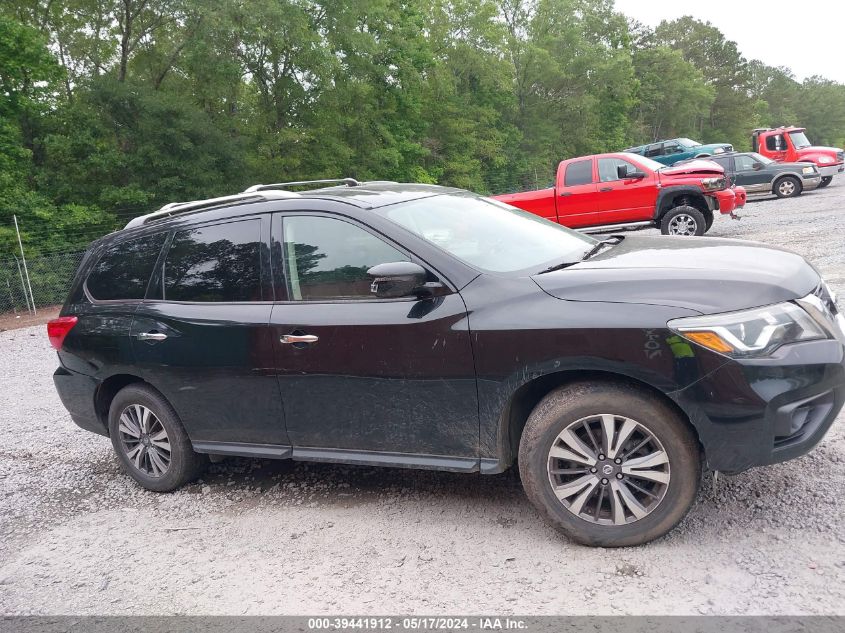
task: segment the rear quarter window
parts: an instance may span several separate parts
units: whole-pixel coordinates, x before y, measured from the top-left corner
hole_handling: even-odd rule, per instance
[[[592,174],[592,159],[571,162],[566,168],[564,182],[564,186],[571,186],[587,184],[591,184],[593,179]]]
[[[96,300],[139,300],[144,298],[150,278],[167,234],[162,232],[118,243],[108,247],[103,251],[86,279],[85,285],[89,294]]]

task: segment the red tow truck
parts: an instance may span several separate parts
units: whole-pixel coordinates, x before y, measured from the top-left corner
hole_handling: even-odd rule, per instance
[[[608,153],[565,160],[558,165],[555,186],[540,190],[492,196],[498,200],[574,229],[585,232],[658,227],[666,235],[703,235],[711,226],[717,213],[738,217],[735,211],[745,205],[746,193],[742,187],[729,187],[723,168],[709,160],[693,160],[681,165],[666,166],[646,157],[628,153]]]
[[[759,128],[754,130],[752,134],[752,143],[754,151],[777,162],[809,162],[815,164],[822,177],[819,188],[827,186],[832,180],[833,176],[845,172],[845,151],[839,148],[819,146],[813,146],[807,138],[805,128],[789,126],[782,126],[778,128]]]

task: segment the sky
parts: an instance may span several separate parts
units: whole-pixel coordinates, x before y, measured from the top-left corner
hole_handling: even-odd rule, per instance
[[[817,74],[845,84],[845,0],[816,0],[808,4],[794,1],[774,0],[615,0],[617,9],[628,16],[654,28],[663,19],[669,20],[686,15],[709,22],[721,30],[727,39],[735,41],[742,55],[748,60],[758,59],[770,66],[785,66],[790,67],[798,80]]]

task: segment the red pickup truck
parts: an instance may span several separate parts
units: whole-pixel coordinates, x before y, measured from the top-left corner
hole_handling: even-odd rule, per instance
[[[708,160],[694,160],[678,166],[666,166],[646,157],[627,153],[610,153],[565,160],[558,165],[555,187],[534,191],[493,196],[498,200],[575,229],[590,232],[607,230],[658,227],[664,235],[703,235],[711,226],[716,213],[737,217],[735,210],[745,205],[746,194],[742,187],[729,187],[723,168]]]

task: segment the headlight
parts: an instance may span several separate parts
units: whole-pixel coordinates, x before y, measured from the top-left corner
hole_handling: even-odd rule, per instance
[[[715,178],[706,178],[702,180],[702,186],[705,191],[710,191],[719,190],[725,188],[725,182],[726,182],[724,177],[717,177]]]
[[[807,166],[802,168],[802,173],[805,175],[810,175],[816,173],[816,170],[814,166]]]
[[[757,357],[769,355],[780,346],[793,342],[829,338],[817,323],[804,309],[793,303],[788,302],[770,306],[737,312],[677,319],[668,322],[667,326],[682,336],[711,350],[733,357]]]
[[[828,164],[834,162],[833,158],[832,158],[828,156],[820,156],[817,161],[821,164]]]

